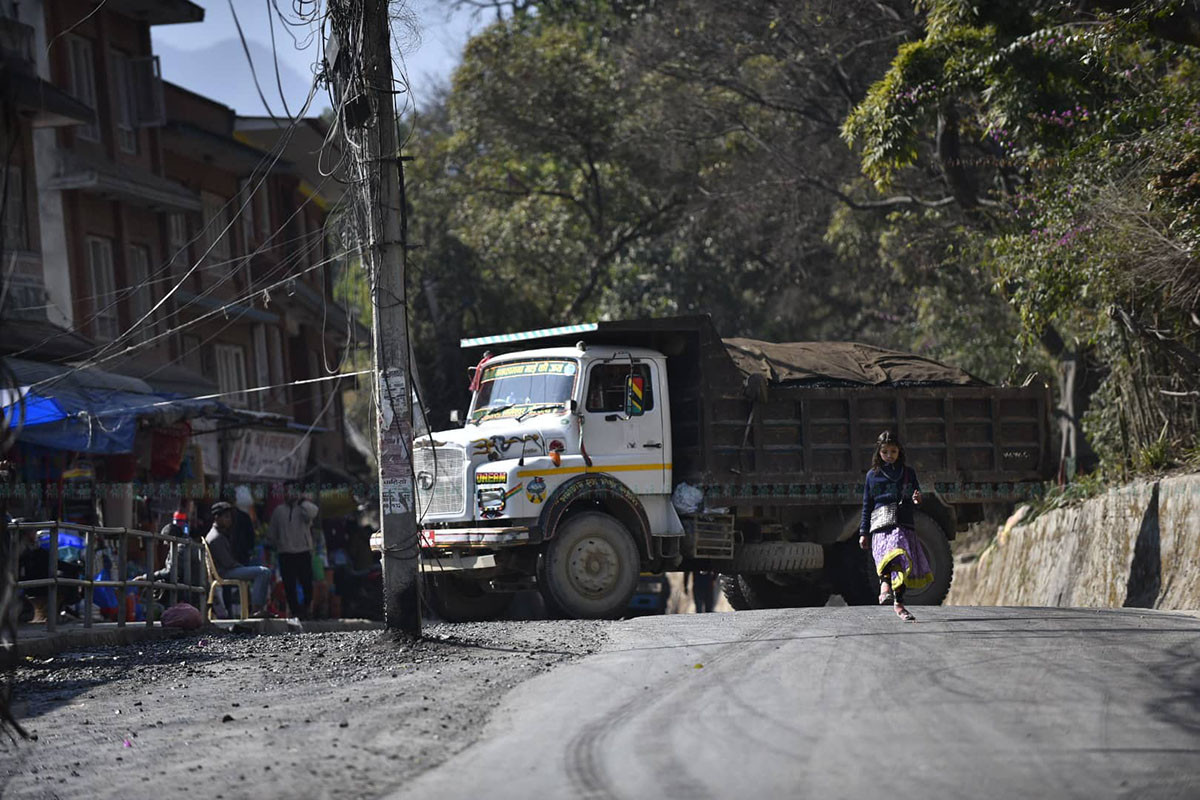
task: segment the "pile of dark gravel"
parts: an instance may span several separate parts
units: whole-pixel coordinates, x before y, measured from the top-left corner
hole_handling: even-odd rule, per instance
[[[0,796],[24,798],[79,796],[145,797],[181,788],[213,797],[313,796],[376,797],[462,751],[481,736],[490,714],[510,689],[554,665],[594,652],[604,643],[611,622],[535,621],[428,625],[421,640],[377,631],[256,635],[211,631],[124,646],[82,650],[24,662],[12,675],[18,716],[39,738],[38,742],[0,747]]]

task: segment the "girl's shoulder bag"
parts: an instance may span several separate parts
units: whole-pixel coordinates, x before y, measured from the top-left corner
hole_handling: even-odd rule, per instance
[[[873,510],[870,517],[870,533],[875,533],[892,529],[898,525],[898,501],[876,505]],[[901,480],[896,482],[897,499],[903,498],[909,484],[909,469],[906,465],[902,470]]]

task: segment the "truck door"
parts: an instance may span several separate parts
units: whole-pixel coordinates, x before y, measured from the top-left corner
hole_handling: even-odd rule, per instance
[[[660,494],[668,491],[664,460],[666,449],[662,410],[657,400],[659,377],[657,366],[653,362],[620,357],[614,361],[594,363],[589,371],[585,402],[585,445],[596,469],[611,473],[639,494]],[[642,414],[631,416],[626,413],[626,383],[631,374],[642,379]]]

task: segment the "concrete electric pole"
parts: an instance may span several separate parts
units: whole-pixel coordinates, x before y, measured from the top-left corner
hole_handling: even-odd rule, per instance
[[[328,0],[335,44],[330,55],[339,88],[340,121],[350,142],[358,216],[365,235],[360,249],[372,286],[374,363],[378,409],[380,518],[383,543],[383,592],[385,624],[390,629],[421,635],[418,529],[416,524],[411,453],[412,433],[411,384],[404,271],[407,251],[403,171],[397,136],[389,30],[388,0]]]

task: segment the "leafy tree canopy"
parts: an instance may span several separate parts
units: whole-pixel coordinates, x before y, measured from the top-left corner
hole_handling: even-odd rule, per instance
[[[1132,463],[1143,450],[1188,447],[1200,427],[1195,400],[1200,272],[1196,259],[1200,189],[1196,47],[1200,44],[1200,9],[1191,0],[1019,0],[994,4],[965,0],[856,0],[847,3],[701,0],[459,0],[497,18],[470,42],[444,102],[412,121],[410,195],[416,239],[412,275],[422,366],[440,408],[457,406],[464,374],[458,337],[602,317],[711,312],[723,333],[774,339],[856,339],[945,358],[994,381],[1019,381],[1034,369],[1060,382],[1069,418],[1088,412],[1087,431],[1112,463]]]
[[[1037,0],[998,4],[922,0],[924,37],[900,46],[888,71],[846,119],[842,135],[859,149],[863,172],[881,190],[899,185],[942,188],[966,214],[971,250],[1018,313],[1028,340],[1058,328],[1092,351],[1112,376],[1090,426],[1111,458],[1131,440],[1142,449],[1168,434],[1184,445],[1195,438],[1196,410],[1185,389],[1195,385],[1200,264],[1197,260],[1198,138],[1200,83],[1196,82],[1197,6],[1192,2],[1084,3]]]

